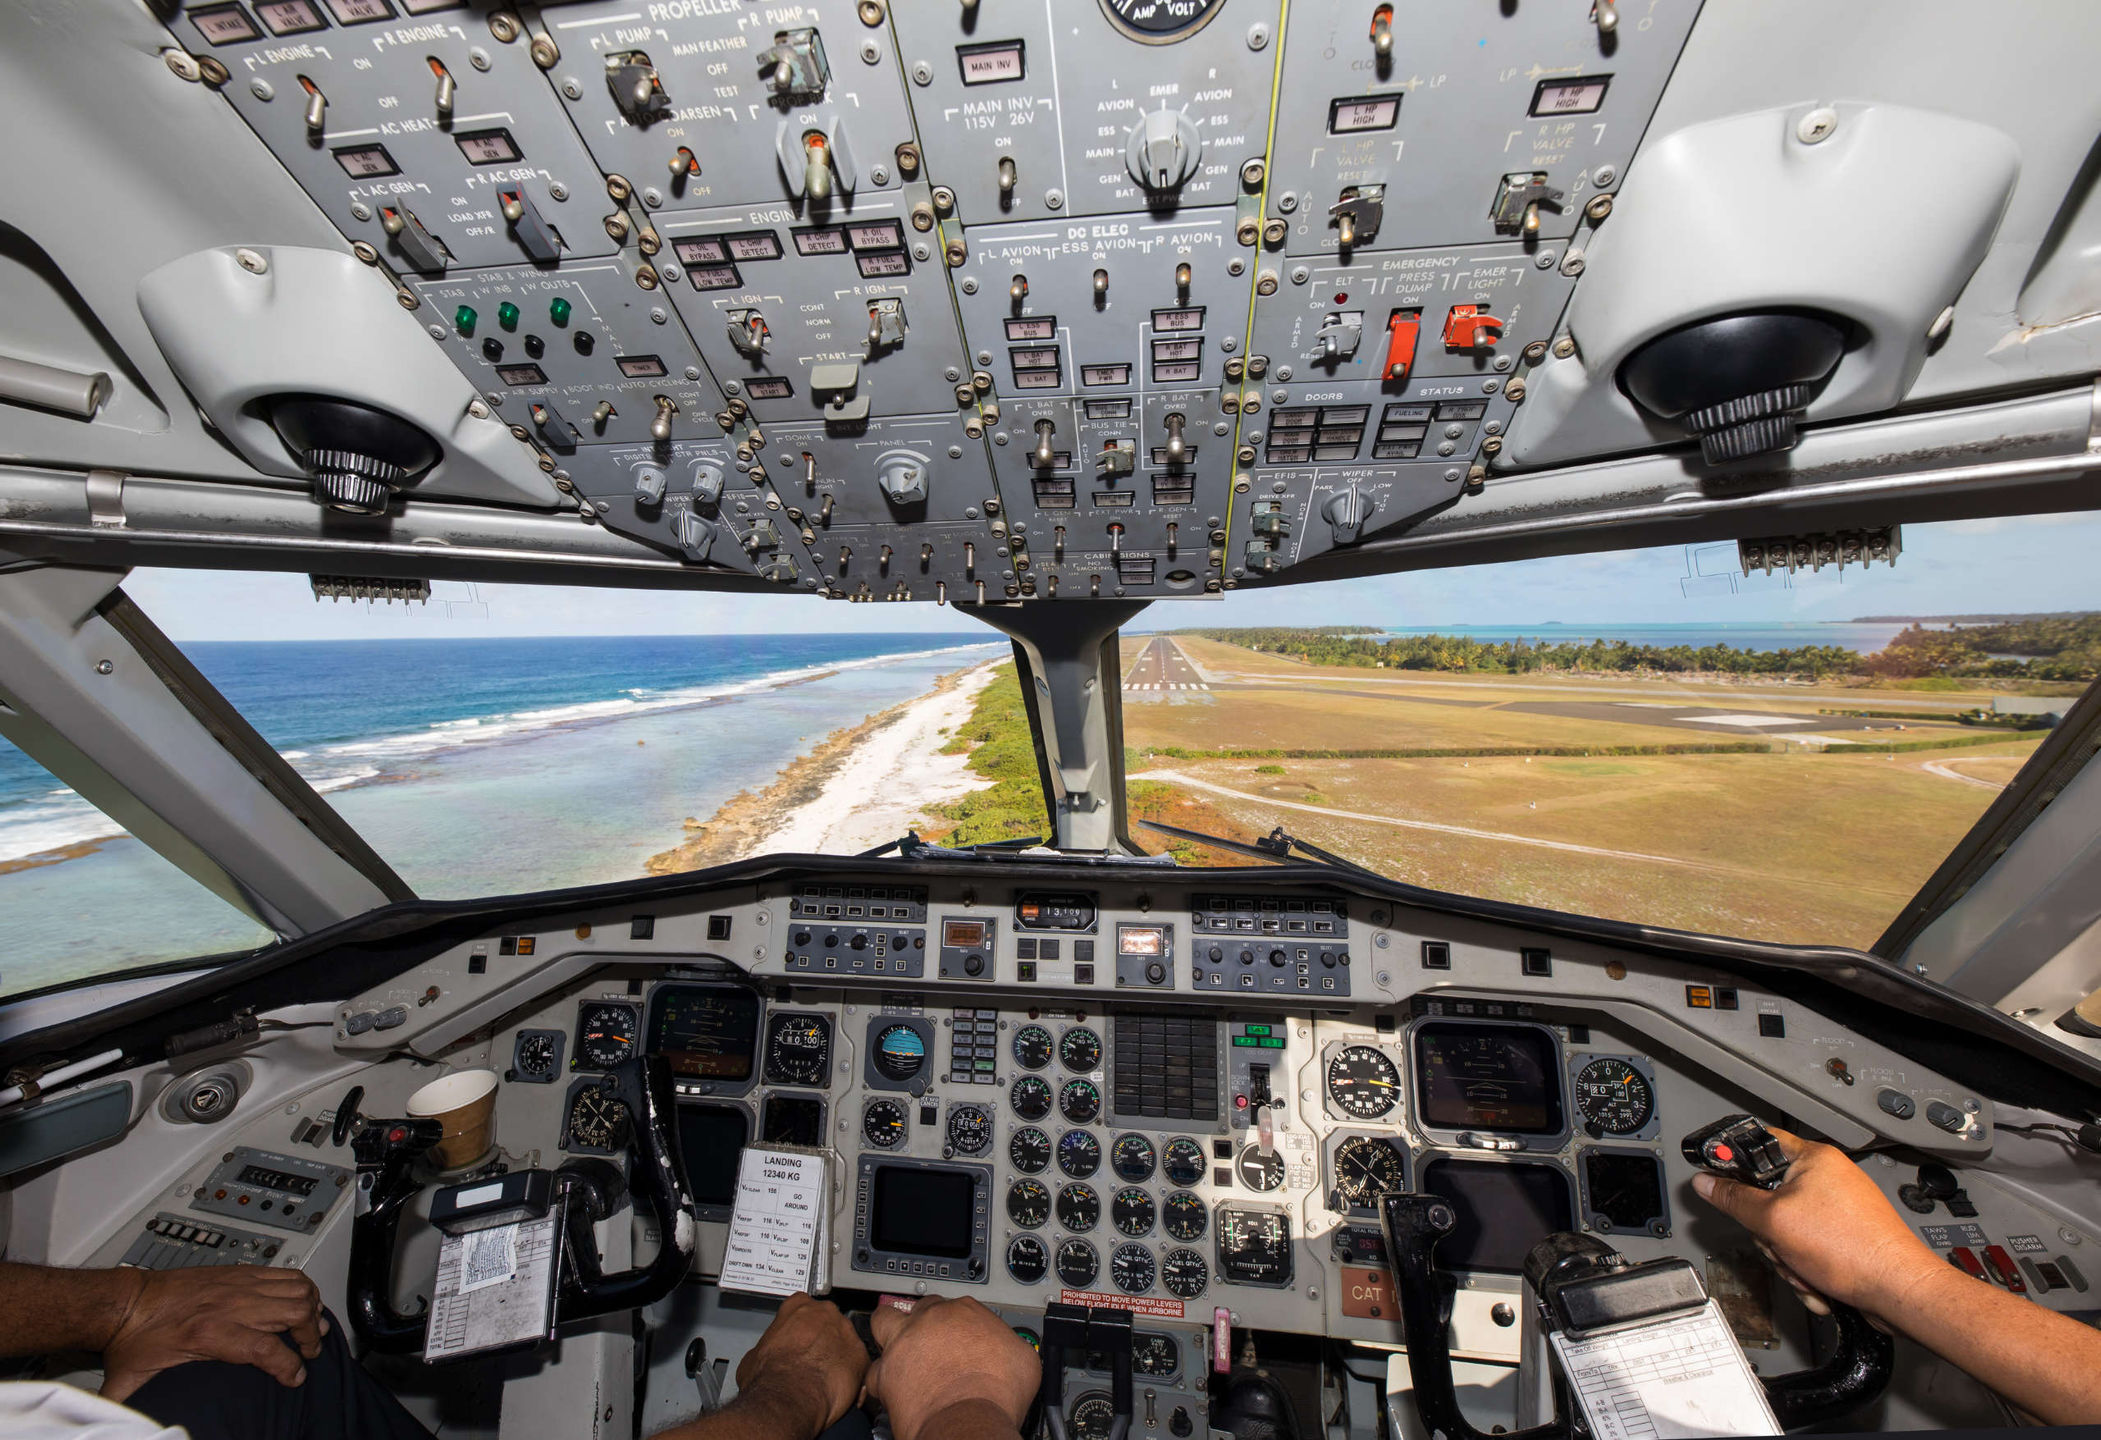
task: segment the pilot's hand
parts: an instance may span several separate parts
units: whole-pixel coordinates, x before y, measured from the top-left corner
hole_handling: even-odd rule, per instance
[[[1041,1369],[1037,1354],[992,1312],[973,1298],[919,1300],[909,1313],[890,1306],[878,1307],[871,1318],[871,1330],[883,1353],[868,1373],[868,1391],[887,1410],[894,1440],[985,1440],[1017,1434],[1040,1386]]]
[[[1904,1309],[1904,1297],[1920,1278],[1945,1267],[1896,1213],[1875,1183],[1839,1149],[1768,1126],[1791,1163],[1784,1181],[1772,1192],[1703,1172],[1693,1177],[1695,1192],[1750,1230],[1769,1259],[1813,1311],[1828,1313],[1825,1297],[1853,1306],[1879,1322]]]
[[[840,1419],[857,1403],[868,1366],[867,1350],[849,1322],[833,1304],[800,1293],[787,1297],[763,1336],[739,1363],[736,1376],[741,1399],[749,1396],[807,1409],[796,1413],[808,1425],[804,1433],[813,1437]]]
[[[305,1360],[319,1356],[325,1324],[319,1292],[311,1279],[294,1269],[251,1267],[220,1267],[140,1273],[142,1283],[104,1348],[104,1396],[121,1402],[158,1372],[192,1361],[218,1361],[256,1366],[286,1386],[298,1386],[305,1380]]]

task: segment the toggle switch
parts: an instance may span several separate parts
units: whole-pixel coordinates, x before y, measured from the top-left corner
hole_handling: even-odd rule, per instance
[[[1370,30],[1370,37],[1375,53],[1382,61],[1390,57],[1393,49],[1393,35],[1392,31],[1393,9],[1390,4],[1381,4],[1374,10]]]
[[[1010,204],[1018,182],[1018,171],[1013,158],[1004,156],[999,159],[997,169],[999,191],[1003,205]]]
[[[1125,527],[1120,523],[1111,522],[1107,528],[1110,554],[1115,557],[1120,555],[1122,538],[1125,532]]]
[[[1547,172],[1520,172],[1503,175],[1490,213],[1496,231],[1501,234],[1521,235],[1529,239],[1537,236],[1540,229],[1539,207],[1543,206],[1559,211],[1565,192],[1549,185]]]
[[[529,406],[529,413],[541,438],[548,448],[560,454],[573,454],[577,448],[578,432],[555,407],[551,401],[534,401]]]
[[[663,89],[660,77],[645,51],[610,52],[605,59],[607,82],[616,106],[629,121],[644,124],[669,107],[669,98]]]
[[[764,355],[770,339],[770,330],[760,311],[753,309],[733,309],[728,312],[726,329],[730,341],[740,352],[755,358]]]
[[[413,213],[405,208],[382,206],[379,211],[381,226],[413,268],[425,273],[444,273],[452,257],[444,245],[427,231]]]
[[[1178,263],[1175,273],[1175,283],[1177,291],[1182,298],[1186,299],[1190,290],[1193,279],[1193,271],[1191,265],[1186,262]]]
[[[1184,436],[1185,417],[1179,412],[1171,412],[1165,418],[1167,441],[1164,458],[1169,465],[1179,465],[1187,461],[1188,449]]]
[[[868,308],[869,325],[868,332],[868,347],[871,352],[902,345],[906,334],[901,301],[893,297],[872,301]]]
[[[499,191],[499,205],[514,238],[534,262],[544,264],[559,261],[563,243],[559,233],[542,218],[525,190],[521,188]]]
[[[804,191],[815,202],[829,199],[832,189],[832,173],[828,140],[821,132],[809,131],[803,137],[804,159]]]
[[[1010,300],[1018,306],[1029,295],[1029,283],[1025,275],[1017,273],[1012,277],[1009,290]]]
[[[617,415],[617,411],[610,401],[601,401],[594,409],[591,417],[594,430],[602,434],[608,421]]]
[[[651,422],[650,431],[652,438],[660,443],[671,439],[674,418],[678,411],[678,407],[670,397],[658,394],[655,398],[655,414]]]
[[[1350,186],[1342,190],[1337,203],[1329,208],[1329,213],[1337,222],[1339,247],[1346,251],[1360,244],[1368,244],[1375,239],[1383,219],[1384,185]]]
[[[1093,273],[1093,291],[1098,304],[1105,300],[1109,289],[1109,275],[1106,269],[1097,268]]]
[[[1048,418],[1037,419],[1034,425],[1037,441],[1030,457],[1035,468],[1048,470],[1054,467],[1056,458],[1053,443],[1055,428],[1054,421]]]
[[[435,57],[427,57],[429,66],[436,78],[434,105],[437,116],[443,121],[449,121],[453,115],[456,97],[456,82],[442,62]]]
[[[1394,310],[1389,317],[1387,350],[1381,372],[1381,379],[1388,382],[1407,380],[1413,363],[1418,343],[1420,326],[1420,310]]]
[[[765,82],[775,96],[797,102],[820,100],[828,85],[829,71],[820,35],[815,28],[806,27],[776,32],[773,45],[759,56],[761,63],[769,67]]]
[[[1360,348],[1363,325],[1362,311],[1330,312],[1324,317],[1315,337],[1315,355],[1318,360],[1346,361],[1354,358]]]
[[[1094,464],[1098,475],[1105,479],[1115,479],[1131,475],[1135,472],[1136,450],[1135,442],[1128,440],[1106,440],[1095,458]],[[1059,533],[1062,546],[1062,527]]]
[[[1475,305],[1458,305],[1450,308],[1443,333],[1444,345],[1451,350],[1476,350],[1493,348],[1501,337],[1504,322]]]
[[[308,77],[302,75],[297,77],[299,83],[305,90],[307,97],[304,109],[304,122],[308,131],[318,134],[325,128],[327,105],[326,97]]]
[[[676,149],[668,167],[675,183],[689,176],[697,176],[702,172],[697,158],[689,147],[681,146]]]
[[[1594,0],[1592,19],[1601,36],[1609,35],[1616,31],[1619,21],[1615,0]]]

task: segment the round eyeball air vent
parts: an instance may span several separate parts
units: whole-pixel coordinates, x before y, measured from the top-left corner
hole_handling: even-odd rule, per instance
[[[312,482],[315,502],[340,512],[363,515],[383,515],[394,492],[411,485],[440,458],[437,445],[421,429],[391,414],[345,400],[314,396],[283,396],[269,402],[269,418],[283,440],[298,457]]]
[[[161,1107],[165,1118],[201,1124],[215,1124],[232,1114],[251,1077],[245,1065],[217,1067],[178,1078],[163,1093]]]
[[[1700,440],[1705,462],[1718,464],[1791,448],[1798,442],[1798,416],[1835,369],[1845,350],[1845,330],[1834,319],[1798,312],[1760,312],[1703,320],[1655,338],[1633,353],[1621,366],[1618,379],[1624,392],[1651,414],[1679,423]]]

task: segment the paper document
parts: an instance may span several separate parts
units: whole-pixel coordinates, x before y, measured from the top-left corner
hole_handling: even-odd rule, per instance
[[[1558,1359],[1597,1440],[1678,1440],[1682,1437],[1779,1435],[1781,1431],[1758,1380],[1712,1300],[1680,1318],[1575,1340],[1560,1332],[1550,1337]]]
[[[719,1283],[721,1289],[780,1296],[825,1289],[829,1278],[828,1257],[829,1167],[825,1153],[778,1147],[746,1147],[740,1161],[737,1191]]]
[[[545,1338],[551,1329],[558,1252],[557,1235],[558,1213],[537,1220],[523,1221],[445,1237],[441,1245],[424,1353],[425,1361],[449,1359]]]

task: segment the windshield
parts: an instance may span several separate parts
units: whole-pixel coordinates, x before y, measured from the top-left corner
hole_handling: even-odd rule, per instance
[[[546,587],[439,585],[426,606],[317,603],[304,576],[136,571],[124,588],[241,713],[422,897],[463,898],[630,879],[779,851],[854,853],[919,830],[951,831],[949,809],[992,784],[960,738],[1010,646],[952,610],[918,606],[854,607],[798,598],[761,605],[722,597]],[[10,747],[0,754],[0,912],[9,916],[13,960],[0,968],[0,993],[271,939]]]
[[[2086,555],[2101,524],[2079,515],[1907,527],[1896,567],[1744,577],[1733,545],[1628,552],[1289,588],[1147,615],[1160,634],[1125,634],[1123,696],[1130,814],[1234,840],[1286,831],[1399,880],[1463,894],[1694,931],[1789,942],[1870,946],[2015,774],[2101,666],[2101,615],[2073,612],[2096,598]],[[1193,865],[1247,864],[1245,856],[1134,827],[1135,840]]]

